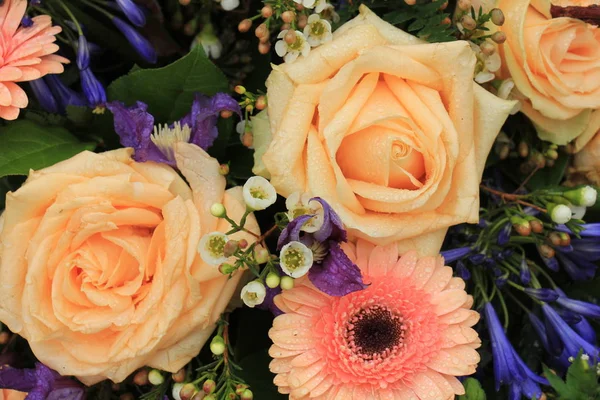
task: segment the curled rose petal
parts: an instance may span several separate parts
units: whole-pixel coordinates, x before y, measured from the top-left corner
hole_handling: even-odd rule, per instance
[[[343,296],[365,288],[369,286],[363,283],[361,272],[358,266],[352,262],[341,248],[337,242],[329,241],[329,253],[322,263],[313,265],[309,272],[309,278],[312,284],[321,291],[331,296]]]

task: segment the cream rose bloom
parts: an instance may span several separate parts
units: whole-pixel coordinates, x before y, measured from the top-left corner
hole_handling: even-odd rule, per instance
[[[206,232],[230,230],[229,224],[212,216],[209,211],[211,204],[222,201],[232,218],[239,219],[245,211],[241,188],[225,189],[225,178],[219,174],[219,163],[198,147],[187,143],[178,143],[175,149],[177,164],[190,186],[170,167],[162,164],[133,162],[131,149],[122,149],[99,154],[84,152],[51,167],[31,173],[21,189],[7,195],[5,211],[0,222],[0,319],[12,331],[26,338],[38,360],[63,375],[73,375],[88,385],[107,378],[119,383],[136,369],[146,365],[174,373],[196,356],[214,328],[216,322],[235,290],[241,274],[237,274],[231,279],[219,273],[217,268],[203,262],[197,251],[198,242]],[[247,228],[258,233],[255,217],[249,216]],[[247,233],[239,236],[252,240]]]
[[[500,47],[503,63],[501,77],[512,77],[518,90],[524,98],[521,109],[533,122],[541,139],[562,145],[574,140],[576,150],[581,149],[594,135],[600,128],[600,29],[581,20],[562,17],[553,19],[550,13],[552,3],[548,0],[486,0],[482,2],[485,10],[497,6],[506,14],[506,23],[499,29],[506,34],[506,42]],[[569,0],[570,1],[555,1],[555,6],[584,5],[585,2]]]
[[[382,245],[399,239],[401,249],[416,248],[423,254],[437,254],[448,227],[458,223],[478,221],[480,180],[488,152],[498,132],[515,103],[498,98],[473,83],[475,56],[467,42],[427,44],[383,21],[362,5],[360,15],[337,30],[332,41],[312,50],[309,56],[293,63],[276,66],[267,81],[270,130],[256,129],[264,125],[264,121],[252,127],[258,143],[266,144],[266,150],[257,146],[257,152],[265,151],[253,171],[269,176],[278,193],[286,197],[295,192],[307,192],[325,199],[339,215],[350,233]]]

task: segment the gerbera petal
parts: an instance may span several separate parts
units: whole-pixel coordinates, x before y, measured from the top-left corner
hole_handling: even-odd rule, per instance
[[[368,267],[369,257],[371,253],[375,247],[372,243],[365,241],[358,241],[356,245],[356,262],[358,266],[362,269],[366,271],[367,267]]]
[[[447,327],[444,333],[445,338],[448,344],[443,347],[451,347],[455,345],[471,343],[477,340],[478,336],[477,332],[473,329],[469,327],[457,324]]]
[[[474,368],[469,365],[462,362],[460,358],[452,355],[447,349],[443,349],[445,350],[440,350],[436,357],[429,361],[426,365],[430,368],[434,370],[443,374],[451,375],[460,376],[468,375],[474,372]]]
[[[311,350],[301,354],[296,357],[290,362],[293,367],[307,367],[322,359],[322,356],[315,350]]]
[[[314,339],[309,336],[294,336],[291,331],[282,331],[271,329],[269,332],[269,336],[273,342],[277,344],[281,347],[285,349],[292,350],[301,350],[306,351],[314,348]]]
[[[369,257],[367,275],[375,277],[383,275],[387,275],[388,270],[394,267],[398,260],[398,248],[396,243],[393,243],[386,246],[379,246],[373,249]]]
[[[16,67],[10,66],[5,66],[1,68],[0,69],[0,82],[11,81],[15,81],[21,77],[22,73],[20,69]]]
[[[393,270],[394,277],[398,278],[409,277],[413,272],[417,264],[418,259],[418,255],[416,251],[412,251],[403,255],[400,259],[396,264]]]
[[[288,377],[288,383],[292,389],[298,388],[302,386],[312,378],[320,373],[323,369],[326,364],[327,363],[323,360],[315,363],[307,367],[294,368],[294,373]]]
[[[293,314],[284,314],[274,319],[273,324],[273,328],[280,329],[286,329],[299,327],[308,325],[310,323],[310,319],[304,316]]]
[[[283,291],[282,296],[287,300],[285,301],[290,301],[305,305],[306,306],[311,306],[315,308],[320,308],[327,304],[327,297],[320,292],[316,290],[306,287],[301,287],[297,290],[289,291]]]
[[[6,107],[4,106],[0,106],[0,118],[7,120],[14,120],[18,117],[20,110],[19,108],[11,106]]]
[[[411,276],[413,282],[418,289],[422,288],[432,276],[435,271],[437,262],[436,258],[432,257],[426,257],[418,260],[416,267]]]
[[[455,310],[463,305],[467,299],[467,294],[462,290],[456,289],[452,289],[437,293],[432,297],[432,304],[436,305],[435,312],[439,315],[444,315]]]
[[[443,266],[436,268],[434,273],[424,286],[423,288],[426,292],[431,293],[438,292],[444,289],[452,279],[453,271],[451,267]]]
[[[455,392],[453,387],[442,375],[431,370],[424,371],[424,373],[428,378],[435,382],[438,387],[442,392],[444,396],[443,399],[454,399]]]
[[[328,375],[311,391],[311,398],[318,398],[318,397],[323,395],[329,390],[330,390],[333,384],[333,377],[329,375]]]
[[[465,393],[465,390],[463,384],[454,376],[444,374],[440,374],[450,385],[453,389],[455,394],[457,395],[461,395]]]
[[[269,363],[269,367],[272,372],[278,374],[287,373],[291,370],[291,366],[287,360],[283,359],[274,359]]]
[[[422,373],[416,375],[413,379],[411,387],[420,400],[446,400],[447,398],[444,393],[433,380],[426,375]]]
[[[269,348],[269,355],[273,358],[288,358],[293,359],[293,357],[303,353],[303,350],[291,350],[280,347],[276,343]]]
[[[4,84],[10,93],[11,99],[11,105],[19,108],[23,108],[27,107],[28,103],[28,99],[26,93],[21,87],[16,84],[12,82],[4,82]]]
[[[352,262],[356,264],[357,263],[356,248],[355,244],[347,242],[344,242],[340,244],[340,246],[344,252]]]
[[[440,317],[440,322],[447,324],[454,324],[463,323],[467,326],[472,326],[465,323],[468,319],[472,318],[473,314],[480,315],[474,311],[460,308],[454,311],[454,312],[444,315]]]
[[[409,400],[419,400],[419,398],[412,389],[405,386],[401,386],[403,387],[396,388],[395,391],[396,399]]]
[[[464,280],[460,278],[454,277],[449,282],[446,288],[447,289],[462,289],[464,290],[466,285]]]
[[[291,394],[300,398],[309,394],[314,398],[314,390],[319,387],[319,386],[326,378],[326,373],[318,373],[311,378],[307,381],[300,387],[292,390]]]

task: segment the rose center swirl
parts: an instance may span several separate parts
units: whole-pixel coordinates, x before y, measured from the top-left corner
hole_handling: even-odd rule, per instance
[[[352,353],[364,361],[368,361],[383,360],[396,353],[404,344],[404,340],[407,331],[407,327],[402,316],[395,313],[386,306],[382,305],[372,305],[359,311],[352,316],[349,320],[346,327],[345,337],[348,347]]]

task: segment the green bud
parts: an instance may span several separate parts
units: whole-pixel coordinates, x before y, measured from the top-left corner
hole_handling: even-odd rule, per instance
[[[218,356],[223,354],[225,352],[226,348],[224,341],[222,337],[217,335],[212,340],[210,344],[210,349],[213,354]]]
[[[280,276],[276,273],[275,272],[271,272],[267,275],[266,280],[266,285],[270,288],[275,288],[279,286],[281,280]]]
[[[282,278],[281,276],[280,287],[284,290],[289,290],[293,288],[294,286],[294,278],[287,276],[283,276]]]
[[[212,215],[218,218],[222,218],[226,216],[226,210],[223,204],[219,203],[215,203],[210,207],[210,211]]]
[[[229,275],[237,270],[237,267],[233,265],[227,263],[223,263],[221,264],[220,264],[218,269],[220,273],[221,273],[224,275]]]
[[[207,394],[212,394],[216,389],[216,383],[214,380],[210,379],[207,379],[203,384],[202,390]]]
[[[253,392],[249,389],[245,389],[240,396],[240,400],[253,400]]]
[[[181,399],[182,400],[191,400],[194,395],[198,392],[198,389],[194,384],[190,383],[186,383],[180,390],[179,395]]]
[[[148,380],[151,384],[156,386],[160,385],[164,382],[164,378],[160,371],[155,369],[152,369],[148,374]]]
[[[585,186],[578,189],[572,190],[567,191],[563,193],[563,197],[564,197],[568,200],[574,204],[578,206],[591,207],[596,203],[597,195],[597,191],[593,188],[589,186]]]

